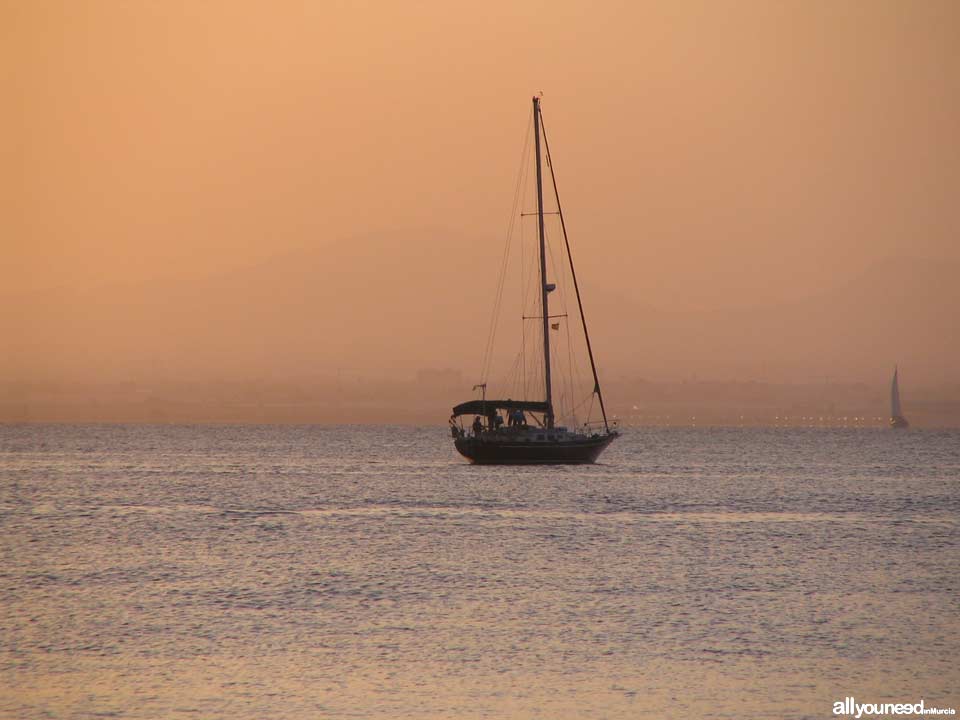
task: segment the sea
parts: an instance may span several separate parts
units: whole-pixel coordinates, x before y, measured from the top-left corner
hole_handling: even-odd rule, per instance
[[[917,703],[960,711],[960,430],[812,428],[628,428],[594,466],[472,467],[457,454],[444,427],[329,426],[0,425],[0,718],[545,718],[833,718],[836,703]]]

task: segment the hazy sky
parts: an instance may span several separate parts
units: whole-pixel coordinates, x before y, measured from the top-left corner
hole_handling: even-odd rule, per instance
[[[838,377],[885,377],[894,361],[913,362],[914,378],[956,380],[955,270],[960,262],[960,9],[958,2],[487,2],[23,2],[0,0],[0,281],[4,303],[0,325],[9,347],[0,367],[9,378],[232,373],[332,372],[343,366],[371,372],[453,366],[472,376],[479,364],[532,94],[541,91],[569,229],[607,367],[654,377],[686,374],[806,379],[832,367]]]

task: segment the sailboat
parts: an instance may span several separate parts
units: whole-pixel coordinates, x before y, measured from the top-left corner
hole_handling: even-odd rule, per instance
[[[473,387],[482,389],[482,397],[455,405],[450,421],[455,446],[459,453],[476,464],[576,464],[593,463],[619,434],[608,422],[582,304],[559,198],[538,96],[533,97],[533,121],[536,174],[537,220],[539,259],[539,317],[534,318],[542,321],[542,360],[543,396],[535,399],[487,399],[485,382]],[[549,294],[556,289],[556,284],[548,281],[546,244],[545,240],[541,136],[545,150],[561,225],[585,340],[593,376],[593,394],[597,397],[603,418],[602,428],[590,429],[586,426],[573,430],[556,424],[556,410],[553,399],[550,330],[558,325],[550,323]],[[465,416],[474,416],[473,424],[465,429],[461,419]],[[501,412],[507,415],[508,421],[504,426]]]
[[[891,416],[889,421],[891,428],[905,428],[910,427],[907,419],[903,416],[900,401],[898,379],[898,370],[896,365],[891,385]]]

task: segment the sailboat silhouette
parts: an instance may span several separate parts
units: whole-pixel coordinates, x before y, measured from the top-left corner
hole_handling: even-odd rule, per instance
[[[601,453],[620,433],[608,422],[595,361],[567,237],[540,106],[540,96],[533,97],[533,124],[535,151],[539,248],[539,275],[537,279],[540,315],[531,318],[542,322],[544,394],[536,399],[514,400],[493,400],[486,397],[486,382],[473,387],[482,389],[481,399],[464,402],[455,406],[450,421],[455,448],[465,457],[477,464],[576,464],[593,463]],[[559,325],[549,322],[557,316],[550,315],[548,297],[557,287],[556,282],[548,282],[544,216],[541,135],[560,220],[593,378],[593,394],[598,399],[603,421],[603,428],[570,429],[555,424],[555,405],[553,400],[550,328],[559,329]],[[471,433],[462,427],[460,417],[475,415]],[[500,411],[506,411],[509,422],[503,428]]]
[[[898,369],[896,365],[891,385],[891,416],[889,421],[891,428],[905,428],[909,427],[909,423],[902,413],[899,393],[898,374]]]

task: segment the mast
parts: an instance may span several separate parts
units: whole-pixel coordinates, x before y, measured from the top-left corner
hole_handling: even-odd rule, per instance
[[[543,323],[543,343],[546,411],[545,416],[545,424],[548,429],[554,427],[554,415],[552,401],[551,368],[550,357],[548,295],[550,289],[547,284],[546,271],[545,231],[544,224],[541,157],[540,142],[540,97],[533,96],[533,103],[536,167],[539,241],[542,319]]]
[[[576,294],[580,316],[594,380],[595,381],[594,390],[598,398],[606,432],[610,431],[599,381],[598,374],[590,340],[582,302],[565,225],[551,156],[545,126],[543,126],[543,138],[555,196],[572,278]]]
[[[902,416],[902,412],[900,403],[898,383],[898,372],[896,364],[891,387],[891,415],[894,419]]]

